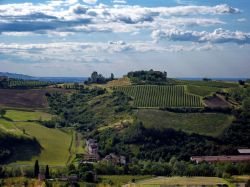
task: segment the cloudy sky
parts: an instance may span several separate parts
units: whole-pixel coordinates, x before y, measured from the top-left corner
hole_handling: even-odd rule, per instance
[[[108,76],[112,71],[116,76],[120,76],[131,70],[152,69],[167,71],[171,77],[250,77],[250,0],[244,0],[123,0],[0,0],[0,71],[22,73],[37,76],[87,76],[94,70]]]

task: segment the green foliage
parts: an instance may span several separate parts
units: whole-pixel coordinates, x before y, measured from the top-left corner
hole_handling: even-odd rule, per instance
[[[39,168],[39,164],[38,160],[35,161],[34,170],[34,177],[37,178],[39,174],[40,169]]]
[[[203,105],[201,100],[200,97],[186,93],[184,87],[185,86],[167,86],[145,85],[140,85],[136,86],[133,86],[115,87],[114,90],[121,91],[132,97],[134,100],[134,106],[137,107],[162,107],[160,108],[169,107],[202,107]]]
[[[88,80],[83,83],[88,84],[95,83],[100,84],[104,84],[108,82],[109,81],[114,79],[114,74],[112,73],[110,78],[105,78],[102,74],[98,74],[95,70],[91,75],[92,76],[88,78]]]
[[[4,164],[12,162],[18,160],[27,160],[31,159],[32,156],[37,155],[41,152],[41,147],[37,140],[28,137],[22,136],[16,136],[12,134],[4,133],[0,130],[0,164]]]
[[[4,88],[2,89],[7,88],[8,88],[8,79],[9,78],[5,77],[0,76],[0,88]]]
[[[49,179],[50,177],[50,172],[49,167],[50,166],[46,165],[45,175],[45,179]]]
[[[49,82],[39,81],[33,80],[29,80],[13,79],[9,79],[8,82],[8,88],[13,88],[18,89],[16,88],[27,89],[34,88],[45,87],[51,85],[53,85],[53,83]]]
[[[87,131],[92,130],[101,125],[107,125],[118,120],[131,111],[131,108],[129,102],[130,98],[121,92],[106,93],[105,89],[97,88],[92,89],[84,89],[79,92],[73,94],[68,96],[61,94],[52,94],[48,96],[48,99],[51,110],[53,113],[58,115],[61,117],[60,126],[72,126],[76,127],[81,130],[85,130]]]
[[[250,87],[245,88],[241,87],[242,88],[234,88],[230,89],[229,94],[229,96],[233,98],[234,100],[238,102],[242,102],[246,97],[250,97]]]
[[[146,128],[153,128],[163,130],[163,129],[172,128],[176,130],[181,130],[188,133],[194,133],[216,137],[223,133],[224,130],[230,126],[233,120],[233,116],[228,115],[219,113],[177,113],[158,110],[153,110],[145,109],[143,110],[138,110],[137,113],[138,120],[142,121]]]
[[[0,109],[0,118],[1,118],[6,114],[6,110],[1,108]]]
[[[187,85],[204,86],[208,87],[225,88],[234,88],[239,87],[239,84],[235,82],[216,81],[202,81],[196,80],[198,81],[192,80],[176,80],[172,79],[171,82],[172,84],[181,85]]]
[[[129,72],[127,75],[134,84],[166,84],[167,82],[167,73],[165,72],[155,71],[151,69],[152,70],[146,71],[141,71]]]
[[[218,92],[216,91],[220,91],[223,89],[215,87],[201,86],[191,85],[187,85],[187,91],[192,94],[198,95],[204,97],[212,94],[213,93]]]
[[[187,134],[181,131],[177,131],[173,129],[162,129],[160,130],[156,128],[145,128],[142,123],[137,123],[134,125],[130,125],[129,127],[118,133],[115,129],[103,131],[96,134],[94,138],[98,140],[101,155],[106,155],[111,152],[123,155],[130,159],[135,158],[145,160],[152,160],[157,161],[161,159],[168,160],[173,156],[175,156],[180,159],[189,160],[192,155],[209,155],[230,154],[234,154],[236,149],[230,146],[222,145],[218,139],[213,138],[196,134]],[[135,146],[140,151],[134,151],[133,146]]]

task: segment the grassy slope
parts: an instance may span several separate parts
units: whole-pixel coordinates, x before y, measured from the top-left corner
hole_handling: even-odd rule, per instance
[[[27,122],[27,120],[39,120],[41,117],[43,120],[47,120],[51,118],[51,115],[46,113],[37,111],[33,112],[17,110],[7,110],[5,117],[10,119],[14,121],[8,121],[4,119],[0,119],[0,131],[11,134],[20,136],[24,136],[32,138],[35,137],[39,142],[42,147],[42,151],[40,155],[34,157],[29,161],[18,161],[17,164],[33,164],[37,158],[41,164],[58,165],[65,165],[70,155],[69,150],[70,145],[72,140],[72,133],[71,133],[57,129],[51,129],[34,122]],[[22,132],[25,131],[25,134]]]
[[[14,125],[13,122],[8,121],[2,118],[0,118],[0,132],[2,132],[10,134],[19,136],[23,135],[23,132]]]
[[[50,120],[52,116],[53,115],[44,112],[38,111],[31,112],[31,111],[12,110],[7,110],[5,117],[6,117],[14,121],[19,121],[36,120]]]
[[[71,135],[62,131],[58,129],[50,129],[33,122],[19,122],[15,125],[20,129],[24,129],[26,134],[37,139],[42,147],[42,151],[40,155],[37,157],[33,157],[31,161],[18,162],[18,163],[23,164],[27,164],[34,163],[34,162],[37,158],[41,164],[58,165],[65,165],[68,159],[69,155],[69,149],[71,141]]]
[[[173,128],[177,130],[181,129],[182,130],[189,133],[198,133],[203,135],[216,136],[220,135],[223,131],[226,128],[230,125],[233,119],[233,117],[224,114],[206,113],[174,113],[165,111],[155,110],[138,110],[137,114],[138,118],[138,119],[142,121],[146,127],[153,128],[157,128],[161,129],[168,128]]]
[[[203,86],[219,88],[226,88],[239,87],[239,84],[236,82],[217,81],[202,81],[180,80],[173,80],[175,79],[171,80],[171,81],[173,84],[182,85],[190,85]]]
[[[216,91],[220,91],[223,89],[215,87],[203,86],[191,85],[187,85],[187,92],[191,93],[192,94],[198,95],[204,97],[212,94],[213,93],[218,92]]]

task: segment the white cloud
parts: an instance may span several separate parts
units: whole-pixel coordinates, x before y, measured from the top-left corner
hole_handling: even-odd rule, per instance
[[[240,18],[236,20],[239,22],[246,22],[248,20],[245,18]]]
[[[239,31],[232,32],[232,31],[221,29],[221,28],[214,30],[214,32],[201,31],[201,32],[196,31],[184,30],[177,29],[175,28],[176,29],[160,30],[156,30],[152,32],[152,38],[156,41],[166,40],[175,41],[188,41],[202,43],[206,42],[217,43],[229,43],[246,44],[250,43],[250,33],[246,33]]]
[[[113,0],[112,2],[115,4],[126,4],[128,2],[125,0]]]
[[[98,0],[84,0],[82,1],[88,4],[96,4]]]

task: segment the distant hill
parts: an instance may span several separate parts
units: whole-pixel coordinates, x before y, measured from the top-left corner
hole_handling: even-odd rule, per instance
[[[0,76],[3,76],[11,78],[20,79],[27,80],[36,79],[34,77],[22,74],[11,73],[7,72],[0,72]]]
[[[83,82],[89,78],[85,77],[35,77],[27,75],[21,74],[12,73],[6,72],[0,72],[0,76],[5,76],[10,78],[26,80],[36,80],[50,82],[57,82],[61,83],[64,82],[68,83],[73,82]]]

